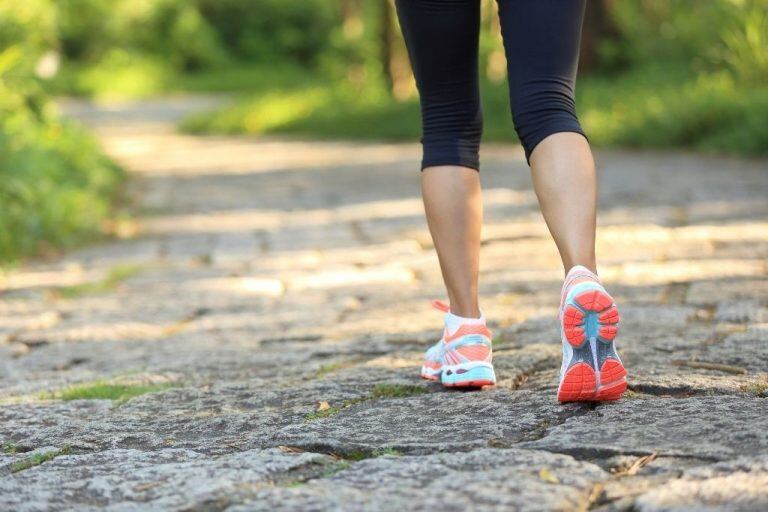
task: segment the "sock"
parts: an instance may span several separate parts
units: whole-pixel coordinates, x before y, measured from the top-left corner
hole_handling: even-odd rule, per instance
[[[485,318],[482,312],[479,318],[471,318],[461,317],[452,313],[449,311],[444,318],[446,328],[449,334],[455,333],[461,325],[485,325]]]
[[[566,275],[566,281],[570,275],[571,276],[575,274],[586,274],[596,279],[597,279],[597,274],[596,274],[582,265],[575,265],[570,269]]]
[[[568,271],[565,277],[563,285],[563,291],[568,287],[575,282],[579,281],[583,281],[585,279],[593,280],[598,282],[600,281],[598,276],[590,270],[585,267],[581,265],[576,265]]]

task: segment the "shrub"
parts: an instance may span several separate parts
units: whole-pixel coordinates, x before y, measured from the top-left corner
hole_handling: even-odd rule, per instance
[[[92,139],[70,123],[62,120],[39,86],[33,71],[38,58],[47,51],[50,3],[39,0],[26,3],[0,3],[0,19],[3,27],[11,29],[14,35],[0,43],[0,205],[0,261],[12,260],[47,247],[67,246],[98,231],[100,221],[107,215],[121,177],[120,171],[104,157]]]

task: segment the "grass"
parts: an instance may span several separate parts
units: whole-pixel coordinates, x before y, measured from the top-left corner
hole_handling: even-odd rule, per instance
[[[59,456],[68,454],[71,450],[67,445],[62,448],[57,450],[53,450],[45,452],[37,453],[25,458],[20,461],[12,463],[9,468],[11,473],[16,473],[37,466],[54,459]]]
[[[305,421],[314,421],[332,416],[354,405],[370,401],[388,398],[405,398],[419,395],[429,392],[426,388],[416,385],[408,385],[383,383],[385,384],[377,384],[369,394],[346,400],[337,406],[332,406],[324,409],[313,411],[305,416]]]
[[[115,289],[122,283],[135,275],[141,270],[141,266],[137,265],[122,264],[111,268],[103,279],[94,282],[90,282],[58,288],[57,293],[61,296],[67,298],[74,298],[86,295],[91,295],[109,292]]]
[[[282,484],[281,487],[291,488],[304,486],[310,481],[317,479],[328,478],[350,467],[350,460],[336,460],[332,462],[325,461],[312,463],[322,466],[322,470],[317,473],[310,476],[305,476],[301,478],[290,480]]]
[[[581,121],[593,145],[612,147],[669,148],[687,147],[700,150],[748,155],[759,155],[768,153],[768,87],[741,83],[725,71],[694,73],[680,66],[657,64],[636,69],[619,76],[586,76],[580,79],[577,90],[577,104]],[[355,90],[342,83],[322,81],[315,78],[300,86],[255,91],[232,104],[211,112],[198,113],[182,121],[181,128],[190,133],[237,134],[285,134],[324,139],[418,140],[420,133],[419,107],[416,98],[399,103],[378,90]],[[517,140],[512,124],[506,84],[483,83],[484,124],[484,141],[513,142]]]
[[[356,450],[346,454],[343,457],[348,460],[357,461],[384,456],[402,456],[402,453],[396,449],[391,447],[383,447],[385,448],[380,448],[370,451]]]
[[[180,73],[171,69],[167,62],[145,56],[127,55],[115,51],[114,56],[97,65],[85,65],[66,62],[57,75],[45,84],[46,90],[52,94],[87,97],[99,101],[112,101],[146,99],[162,94],[185,93],[251,93],[272,90],[290,90],[309,82],[310,78],[306,71],[294,65],[276,66],[251,63],[236,63],[198,72]]]
[[[329,417],[335,415],[343,409],[350,406],[360,402],[363,400],[349,400],[344,402],[342,406],[335,407],[331,407],[326,409],[315,411],[308,413],[305,417],[305,421],[313,421]]]
[[[131,384],[113,383],[105,381],[96,381],[96,382],[77,384],[56,392],[44,394],[40,398],[49,398],[60,399],[65,401],[78,400],[112,400],[119,404],[123,403],[135,397],[151,393],[162,391],[175,386],[175,383],[147,384]]]
[[[327,461],[316,462],[312,464],[317,464],[323,467],[321,471],[308,477],[304,477],[287,481],[280,486],[285,487],[300,487],[312,480],[319,479],[328,478],[350,467],[352,463],[361,461],[367,459],[385,456],[400,456],[403,454],[396,449],[391,447],[385,447],[372,450],[373,451],[357,450],[342,454],[333,453],[329,454],[335,459],[331,462]]]
[[[404,398],[424,394],[428,392],[425,387],[414,385],[392,384],[385,383],[383,384],[377,384],[370,395],[372,399],[393,398]]]
[[[3,454],[7,454],[12,455],[17,453],[20,451],[20,447],[14,443],[10,442],[4,442],[1,447],[0,450]]]
[[[761,380],[755,381],[745,385],[742,388],[744,392],[754,395],[758,397],[768,397],[768,377]]]
[[[342,361],[338,361],[321,365],[319,369],[317,370],[316,377],[320,378],[329,374],[336,372],[354,365],[357,360],[344,360]]]

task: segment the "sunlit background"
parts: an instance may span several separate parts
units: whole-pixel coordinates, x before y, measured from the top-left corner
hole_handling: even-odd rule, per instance
[[[5,262],[71,245],[99,231],[114,229],[115,206],[122,175],[82,130],[61,121],[50,98],[73,95],[110,103],[180,93],[233,93],[218,109],[184,117],[179,124],[187,132],[204,134],[293,135],[316,138],[415,140],[420,132],[416,91],[391,0],[254,0],[0,0],[0,197],[0,257]],[[678,148],[750,156],[768,153],[768,2],[764,0],[669,1],[661,0],[588,1],[581,58],[578,107],[581,118],[595,146]],[[481,69],[486,117],[485,140],[514,142],[505,83],[505,63],[493,0],[482,0]]]

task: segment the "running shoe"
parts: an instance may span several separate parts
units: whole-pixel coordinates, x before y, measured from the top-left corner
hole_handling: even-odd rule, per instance
[[[576,266],[569,271],[563,284],[559,314],[563,352],[563,360],[558,391],[558,401],[563,402],[586,401],[607,401],[619,399],[627,388],[626,371],[615,349],[614,340],[618,332],[619,314],[615,303],[600,282],[596,275],[583,266]]]
[[[430,380],[440,380],[445,387],[473,388],[496,384],[496,379],[492,363],[492,335],[489,329],[483,324],[465,324],[459,325],[453,332],[449,332],[447,325],[444,329],[442,338],[426,352],[421,371],[421,377]],[[433,307],[446,313],[450,311],[449,306],[441,301],[432,301]]]

